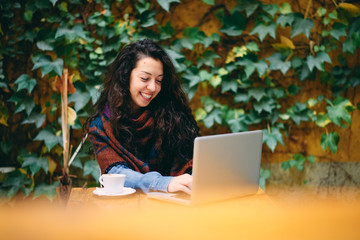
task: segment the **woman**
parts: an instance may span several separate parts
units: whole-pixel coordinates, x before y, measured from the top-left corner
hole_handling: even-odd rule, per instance
[[[128,45],[123,49],[111,65],[104,83],[104,88],[95,106],[96,111],[95,115],[89,118],[88,132],[102,173],[122,173],[127,175],[125,183],[125,187],[139,188],[145,192],[152,190],[170,192],[182,191],[191,194],[193,144],[195,137],[199,135],[199,129],[192,113],[185,95],[181,88],[180,80],[170,59],[164,50],[151,40],[146,39]]]

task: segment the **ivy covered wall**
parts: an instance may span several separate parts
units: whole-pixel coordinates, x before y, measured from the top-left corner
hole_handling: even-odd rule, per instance
[[[16,169],[1,177],[1,194],[11,197],[21,192],[25,197],[33,193],[35,197],[44,194],[53,197],[64,166],[71,159],[63,159],[64,146],[61,122],[61,106],[62,98],[56,83],[63,74],[64,68],[69,70],[70,82],[68,117],[71,145],[70,152],[74,153],[83,136],[81,127],[89,113],[90,107],[97,99],[107,67],[122,47],[132,41],[147,37],[158,41],[170,54],[182,79],[194,113],[204,135],[262,129],[264,133],[263,163],[280,163],[284,172],[292,169],[303,170],[305,165],[323,162],[359,162],[358,141],[359,125],[359,95],[360,71],[359,67],[360,25],[360,10],[356,2],[315,0],[305,1],[256,1],[252,0],[222,1],[207,0],[199,1],[161,0],[144,1],[68,0],[23,1],[1,2],[0,100],[1,166],[12,166]],[[89,141],[84,146],[71,163],[69,170],[76,184],[90,183],[97,179],[99,172],[95,157],[88,153]],[[265,164],[261,172],[260,184],[263,188],[271,173]]]

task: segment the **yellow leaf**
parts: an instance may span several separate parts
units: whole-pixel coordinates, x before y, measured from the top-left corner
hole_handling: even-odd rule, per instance
[[[290,39],[284,36],[280,35],[280,39],[281,43],[285,45],[291,49],[295,49],[295,45],[293,43]]]
[[[275,43],[271,45],[274,47],[273,48],[280,51],[283,49],[288,49],[288,46],[282,43]]]
[[[56,169],[57,165],[57,164],[49,155],[48,157],[49,167],[48,169],[51,174],[52,175]]]
[[[340,2],[339,7],[344,9],[349,12],[353,14],[359,14],[360,12],[360,8],[352,4],[348,3],[341,3]]]
[[[221,80],[222,80],[220,76],[218,75],[214,75],[210,81],[210,84],[215,88],[221,84]]]
[[[57,145],[54,147],[54,151],[58,156],[62,156],[61,155],[63,152],[63,148],[61,146]]]
[[[235,112],[235,119],[239,118],[239,116],[244,115],[245,112],[244,109],[236,109]]]
[[[87,43],[87,41],[86,41],[81,38],[80,39],[80,44],[82,45],[86,45]]]
[[[68,110],[67,121],[69,125],[74,125],[75,123],[76,117],[77,119],[77,115],[75,111],[75,110],[70,107],[68,107],[67,112]]]
[[[316,125],[318,125],[320,127],[324,127],[328,124],[332,122],[331,121],[328,117],[324,118],[322,118],[325,114],[321,112],[321,113],[318,114],[318,118],[321,120],[316,121]]]
[[[200,121],[206,118],[207,114],[205,110],[201,108],[198,108],[195,112],[195,117],[196,121]]]
[[[3,126],[8,126],[7,121],[7,117],[5,115],[1,115],[0,120],[0,124],[5,125]]]
[[[228,55],[227,54],[226,63],[234,62],[235,60],[234,52],[230,51]]]
[[[237,47],[237,46],[233,48],[233,52],[235,53],[235,57],[242,57],[247,54],[247,48],[245,46]]]
[[[290,116],[288,114],[284,113],[285,114],[281,114],[279,115],[282,120],[286,120],[290,119]]]
[[[220,68],[219,71],[219,75],[222,76],[229,74],[228,73],[228,71],[224,68]]]

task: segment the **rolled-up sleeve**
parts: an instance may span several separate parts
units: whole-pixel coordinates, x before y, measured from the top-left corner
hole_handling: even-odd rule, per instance
[[[142,190],[143,192],[148,193],[150,190],[167,192],[167,188],[170,182],[174,177],[168,176],[162,176],[159,172],[153,171],[144,174],[133,170],[129,168],[124,165],[116,165],[111,168],[107,173],[116,174],[125,174],[126,176],[125,183],[125,187],[137,188]]]

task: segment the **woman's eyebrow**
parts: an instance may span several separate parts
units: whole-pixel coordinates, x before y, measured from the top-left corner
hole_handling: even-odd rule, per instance
[[[147,74],[151,76],[152,76],[152,74],[148,72],[144,71],[140,71]],[[156,77],[162,76],[165,74],[161,74]]]

